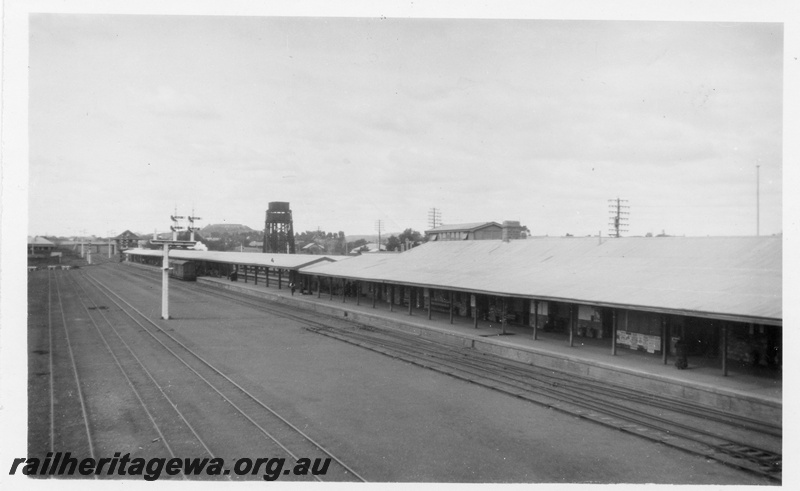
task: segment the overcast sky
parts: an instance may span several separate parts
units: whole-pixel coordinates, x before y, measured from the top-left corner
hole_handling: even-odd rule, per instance
[[[428,228],[428,210],[438,208],[444,223],[519,220],[535,235],[608,234],[608,199],[629,199],[629,235],[666,233],[677,235],[754,235],[756,231],[756,165],[760,165],[760,234],[782,232],[782,157],[783,25],[776,23],[282,17],[32,14],[29,26],[29,234],[74,235],[166,230],[175,205],[183,216],[193,208],[204,224],[237,222],[261,230],[269,201],[290,201],[297,231],[316,229],[353,234],[373,234],[378,219],[389,232]]]

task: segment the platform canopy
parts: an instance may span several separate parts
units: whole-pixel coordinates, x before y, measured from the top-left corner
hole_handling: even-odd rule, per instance
[[[504,242],[498,240],[431,242],[397,255],[361,256],[335,263],[316,264],[301,269],[302,273],[514,297],[570,302],[776,325],[782,323],[782,242],[780,237],[726,237],[588,238],[541,238]]]
[[[210,262],[224,264],[233,264],[250,266],[269,267],[288,269],[296,269],[320,262],[335,262],[348,256],[321,256],[298,254],[272,254],[237,252],[209,251],[202,251],[175,249],[170,249],[169,258]],[[132,249],[123,252],[127,255],[132,255],[156,257],[163,257],[163,252],[159,249]]]

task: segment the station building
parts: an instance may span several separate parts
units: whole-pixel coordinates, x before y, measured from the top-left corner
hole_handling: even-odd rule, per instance
[[[375,256],[309,266],[300,272],[322,288],[339,281],[357,283],[347,290],[397,306],[447,312],[478,321],[527,327],[533,336],[539,330],[561,333],[571,345],[578,338],[593,338],[607,344],[612,354],[619,348],[639,350],[666,359],[681,346],[691,355],[719,359],[723,371],[727,360],[778,368],[781,364],[782,294],[782,243],[778,237],[634,238],[599,239],[595,238],[547,238],[518,241],[448,241],[426,244],[396,256]]]
[[[143,239],[129,230],[125,230],[124,232],[113,238],[116,245],[117,251],[123,251],[129,249],[138,247],[139,241]]]
[[[43,237],[39,236],[32,237],[28,235],[27,244],[27,254],[28,258],[40,258],[49,257],[51,253],[55,251],[57,246],[55,243]]]
[[[526,228],[520,225],[520,221],[504,221],[502,225],[496,222],[485,222],[444,225],[431,229],[425,231],[425,235],[428,241],[432,242],[439,241],[470,240],[513,240],[525,238],[524,231]]]

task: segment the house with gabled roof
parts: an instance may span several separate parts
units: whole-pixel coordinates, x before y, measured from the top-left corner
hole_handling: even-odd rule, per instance
[[[132,248],[138,247],[138,242],[142,239],[138,236],[129,230],[125,230],[124,232],[114,238],[117,245],[117,250],[120,251]]]

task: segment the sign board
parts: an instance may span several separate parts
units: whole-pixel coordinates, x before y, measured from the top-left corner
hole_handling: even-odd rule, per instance
[[[471,294],[470,297],[470,306],[474,308],[475,306],[476,308],[476,296],[473,294]]]

